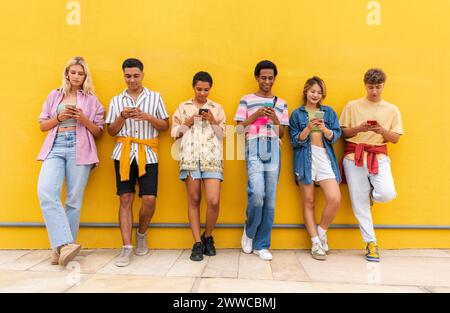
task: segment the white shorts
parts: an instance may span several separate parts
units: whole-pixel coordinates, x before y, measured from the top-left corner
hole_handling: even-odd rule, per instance
[[[312,155],[312,180],[315,182],[319,182],[328,179],[334,179],[336,178],[333,171],[331,166],[331,162],[327,154],[325,149],[317,146],[311,145]]]

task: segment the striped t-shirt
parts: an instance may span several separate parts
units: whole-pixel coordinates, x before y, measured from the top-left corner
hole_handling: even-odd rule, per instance
[[[270,103],[273,105],[275,97],[269,98],[261,97],[254,94],[249,94],[241,98],[234,120],[239,122],[243,122],[252,115],[259,109]],[[247,140],[259,137],[279,137],[273,129],[274,125],[272,120],[263,117],[255,121],[254,124],[249,127],[246,136]],[[276,102],[275,109],[276,114],[282,126],[289,126],[289,120],[287,102],[279,97]]]
[[[162,98],[159,93],[144,88],[143,92],[139,96],[136,102],[128,95],[126,90],[122,93],[111,100],[106,120],[106,124],[111,124],[119,117],[121,112],[127,107],[136,107],[143,111],[160,119],[166,119],[170,117],[167,112]],[[125,120],[124,125],[116,136],[123,137],[133,137],[139,139],[153,139],[158,137],[159,132],[154,128],[150,122],[146,121],[136,121],[130,118]],[[146,164],[154,164],[159,162],[156,154],[150,147],[146,146]],[[132,142],[130,154],[130,165],[134,158],[138,163],[138,144]],[[116,143],[112,155],[112,159],[121,161],[120,159],[122,148],[122,143]]]

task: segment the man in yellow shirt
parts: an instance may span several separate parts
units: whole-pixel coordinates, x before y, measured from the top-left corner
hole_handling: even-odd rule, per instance
[[[367,244],[367,252],[366,257],[368,261],[379,262],[379,255],[371,211],[371,201],[382,203],[388,202],[396,198],[396,192],[390,166],[391,161],[387,154],[387,142],[397,143],[403,133],[402,119],[399,109],[394,105],[381,99],[386,79],[385,73],[379,69],[370,69],[365,73],[364,82],[367,93],[366,97],[357,100],[351,101],[345,106],[340,118],[340,123],[346,143],[346,148],[344,154],[343,167],[349,190],[353,210],[359,224],[363,239]]]

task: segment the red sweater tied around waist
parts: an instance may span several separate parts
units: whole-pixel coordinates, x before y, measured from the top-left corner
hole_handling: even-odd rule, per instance
[[[342,182],[346,184],[345,174],[343,170],[343,161],[345,157],[349,154],[354,153],[355,155],[354,162],[357,167],[364,167],[364,151],[367,152],[367,165],[369,174],[378,174],[379,168],[377,154],[383,154],[387,155],[387,146],[383,145],[375,146],[377,145],[360,144],[356,144],[351,142],[347,142],[342,159],[341,164],[341,175],[343,179]]]

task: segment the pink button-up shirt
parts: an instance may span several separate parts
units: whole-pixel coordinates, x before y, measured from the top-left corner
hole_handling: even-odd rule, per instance
[[[90,131],[81,123],[77,122],[76,129],[76,165],[97,164],[99,161],[94,137]],[[86,116],[96,125],[103,129],[104,119],[104,109],[96,96],[87,94],[82,91],[78,91],[77,96],[77,107],[81,109]],[[43,105],[42,111],[39,117],[39,121],[41,121],[56,117],[57,108],[64,96],[61,90],[58,89],[51,92]],[[43,161],[46,159],[52,148],[57,134],[58,127],[53,127],[48,133],[37,159]]]

